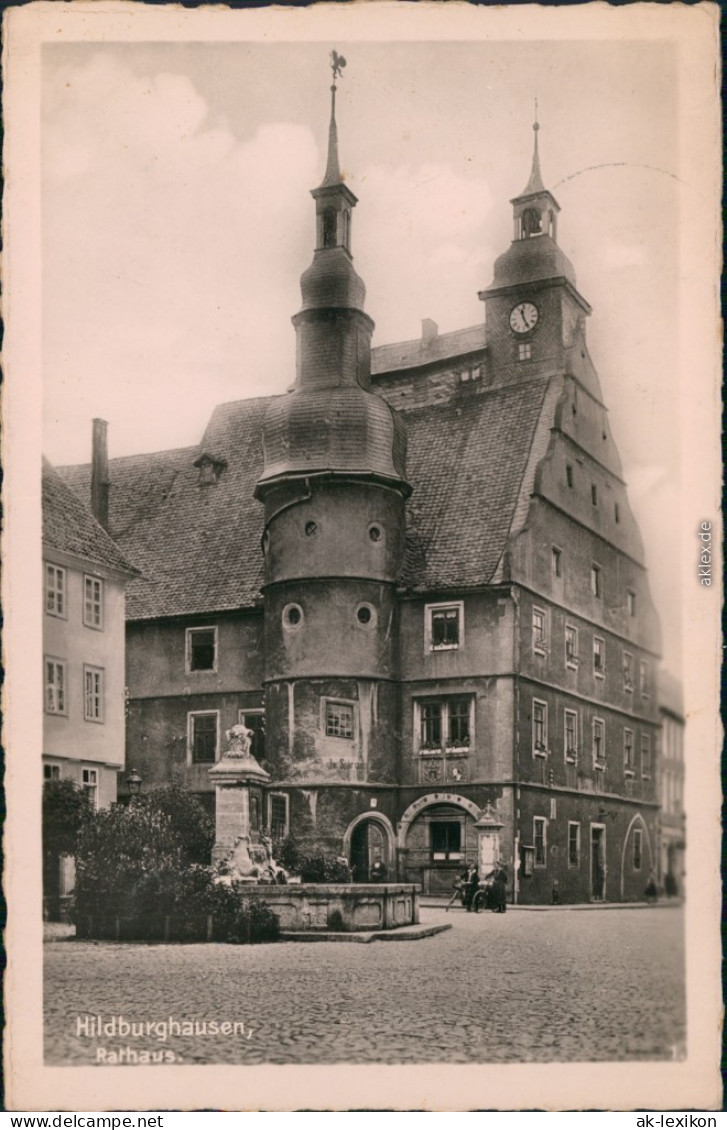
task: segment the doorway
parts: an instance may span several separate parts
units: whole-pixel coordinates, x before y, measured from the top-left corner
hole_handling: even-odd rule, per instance
[[[604,825],[591,825],[591,900],[596,901],[604,901],[606,884],[606,855],[605,850],[606,830]]]
[[[378,821],[372,819],[368,819],[361,822],[355,827],[351,836],[350,853],[350,864],[354,882],[369,882],[375,865],[382,864],[385,869],[385,878],[391,878],[391,869],[386,837],[382,828]]]

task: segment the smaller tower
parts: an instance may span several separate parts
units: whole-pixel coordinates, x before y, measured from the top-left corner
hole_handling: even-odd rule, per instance
[[[489,372],[497,374],[498,383],[518,381],[563,368],[574,361],[580,369],[587,367],[584,343],[585,319],[592,309],[577,289],[575,271],[557,242],[557,218],[561,206],[544,184],[540,167],[539,132],[536,103],[532,165],[529,178],[522,193],[512,199],[514,232],[511,246],[495,261],[493,282],[478,295],[485,303]],[[575,352],[583,353],[579,361],[574,356]]]
[[[545,234],[557,242],[557,216],[560,210],[560,206],[550,191],[544,187],[540,167],[538,140],[540,125],[537,119],[537,99],[535,105],[535,120],[533,125],[534,137],[534,147],[531,174],[527,184],[521,194],[511,200],[514,210],[514,239],[518,240],[536,237]]]

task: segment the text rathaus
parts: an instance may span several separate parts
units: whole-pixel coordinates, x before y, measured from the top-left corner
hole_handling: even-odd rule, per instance
[[[364,309],[365,289],[349,251],[355,198],[340,174],[333,85],[326,175],[313,193],[316,229],[312,264],[302,274],[295,385],[287,394],[225,404],[215,409],[198,447],[110,461],[109,533],[140,574],[129,583],[127,601],[127,759],[150,786],[177,781],[215,803],[209,770],[223,753],[225,732],[241,722],[254,732],[252,753],[265,772],[250,795],[250,829],[348,856],[355,878],[367,879],[375,862],[391,877],[421,884],[425,894],[450,893],[454,878],[477,853],[477,822],[485,811],[500,824],[499,851],[509,873],[509,899],[522,903],[638,900],[657,861],[658,620],[598,378],[586,346],[587,303],[558,241],[558,203],[541,178],[536,122],[531,174],[513,205],[513,240],[494,263],[492,282],[481,293],[485,323],[445,335],[425,319],[421,339],[371,348],[374,324]],[[88,499],[91,468],[63,468],[66,482]]]

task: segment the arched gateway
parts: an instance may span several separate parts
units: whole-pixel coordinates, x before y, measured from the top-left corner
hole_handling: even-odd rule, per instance
[[[466,797],[447,791],[425,794],[412,803],[404,812],[398,826],[397,840],[399,849],[400,877],[403,881],[420,883],[424,894],[450,894],[457,875],[467,863],[477,861],[478,839],[475,824],[481,813],[480,808]]]
[[[388,818],[381,813],[367,812],[356,817],[347,827],[343,840],[343,850],[349,862],[355,882],[367,882],[370,878],[374,864],[380,863],[384,864],[386,877],[390,879],[396,879],[395,835],[394,830]]]

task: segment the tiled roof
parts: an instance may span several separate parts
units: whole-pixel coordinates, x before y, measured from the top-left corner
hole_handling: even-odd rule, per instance
[[[371,370],[373,376],[394,371],[419,367],[439,362],[484,349],[485,345],[485,324],[478,325],[427,339],[422,338],[375,347],[371,354]]]
[[[507,386],[473,398],[465,403],[431,406],[405,413],[408,437],[407,476],[414,489],[408,505],[407,551],[403,582],[416,589],[471,587],[490,582],[505,547],[521,493],[526,466],[548,383],[546,379],[515,386]]]
[[[227,403],[215,409],[199,447],[110,460],[110,531],[143,575],[128,586],[127,616],[139,619],[247,608],[261,603],[263,506],[252,497],[262,466],[262,423],[270,398]],[[548,381],[544,380],[496,389],[461,402],[410,410],[405,413],[408,441],[407,477],[415,490],[408,505],[408,549],[403,582],[418,590],[468,587],[489,582],[504,549],[523,484],[523,478]],[[194,461],[205,450],[228,462],[217,482],[202,486]],[[63,468],[63,477],[83,497],[88,497],[91,470],[86,466]]]
[[[90,510],[64,481],[46,458],[42,470],[42,526],[44,551],[54,550],[81,558],[90,563],[120,571],[134,572],[133,568],[108,534],[95,519]]]

